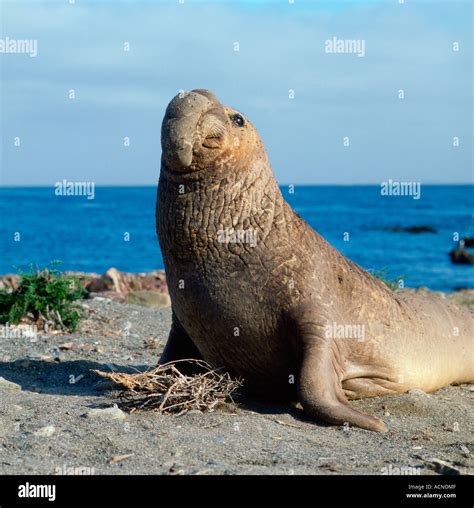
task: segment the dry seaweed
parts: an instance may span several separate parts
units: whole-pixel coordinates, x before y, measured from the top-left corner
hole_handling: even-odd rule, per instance
[[[181,414],[194,409],[204,412],[211,412],[220,404],[229,400],[233,402],[231,395],[241,386],[241,382],[231,378],[228,373],[213,369],[206,362],[199,360],[182,360],[178,362],[163,364],[142,373],[128,373],[93,371],[97,374],[112,381],[122,388],[119,398],[121,408],[130,412],[147,411]],[[177,365],[181,362],[187,362],[195,364],[200,369],[201,373],[193,375],[185,375],[178,370]]]

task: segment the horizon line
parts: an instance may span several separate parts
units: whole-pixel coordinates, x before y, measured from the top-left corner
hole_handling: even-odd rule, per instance
[[[279,186],[289,186],[324,187],[368,186],[379,186],[390,179],[381,182],[373,183],[374,182],[351,183],[313,183],[305,182],[301,183],[277,182]],[[158,183],[152,184],[137,184],[133,183],[127,184],[98,184],[85,180],[83,181],[87,183],[93,183],[95,187],[111,187],[115,188],[140,187],[157,187]],[[33,184],[29,185],[17,184],[0,184],[0,189],[15,188],[54,188],[55,183],[49,184]],[[423,186],[459,186],[474,185],[474,181],[468,182],[418,182]],[[82,183],[82,180],[78,180],[62,179],[72,183]],[[403,180],[391,180],[394,182],[398,182],[403,183],[407,181]]]

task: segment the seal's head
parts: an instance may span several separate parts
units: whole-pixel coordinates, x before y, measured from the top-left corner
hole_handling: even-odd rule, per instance
[[[232,108],[222,105],[217,97],[209,90],[197,89],[187,93],[180,93],[169,103],[163,120],[161,136],[162,152],[162,167],[174,173],[187,174],[194,174],[206,169],[216,172],[224,172],[230,168],[247,167],[264,153],[263,147],[257,132],[245,116],[241,113]]]

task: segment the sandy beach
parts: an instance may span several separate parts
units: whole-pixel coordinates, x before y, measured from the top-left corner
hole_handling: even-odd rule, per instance
[[[151,308],[140,305],[120,303],[109,298],[99,297],[80,301],[87,315],[76,332],[38,332],[36,337],[11,337],[0,341],[0,414],[0,474],[315,474],[468,474],[471,470],[474,385],[448,387],[433,394],[415,393],[352,402],[362,411],[382,417],[391,431],[385,435],[354,428],[346,429],[308,420],[297,407],[279,406],[238,396],[235,403],[212,413],[192,412],[179,416],[152,413],[126,414],[113,407],[118,397],[91,369],[126,371],[142,370],[155,365],[167,339],[171,316],[170,307]]]

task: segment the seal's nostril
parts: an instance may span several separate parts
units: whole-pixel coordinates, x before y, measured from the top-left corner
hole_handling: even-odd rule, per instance
[[[206,137],[202,143],[202,145],[206,148],[218,148],[221,146],[222,138],[220,135],[216,134],[212,135],[210,135]]]
[[[201,131],[202,146],[206,148],[217,148],[221,147],[226,133],[226,123],[223,121],[225,118],[222,112],[216,108],[206,113],[202,118],[199,127],[200,133]]]

